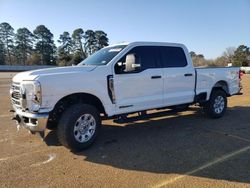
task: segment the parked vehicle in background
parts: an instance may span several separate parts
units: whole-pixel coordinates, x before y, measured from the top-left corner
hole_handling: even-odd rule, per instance
[[[86,59],[81,63],[74,67],[53,68],[20,73],[13,78],[12,86],[10,92],[15,115],[14,116],[18,124],[27,127],[32,133],[39,132],[42,136],[46,128],[52,129],[56,127],[59,140],[63,145],[73,150],[81,150],[91,145],[97,137],[101,123],[101,115],[108,117],[122,117],[126,114],[137,112],[144,114],[147,110],[154,109],[169,108],[197,104],[204,108],[205,113],[212,118],[219,118],[223,116],[227,108],[227,97],[237,94],[240,90],[239,68],[232,67],[218,68],[194,68],[191,58],[187,49],[184,45],[173,43],[141,42],[134,42],[109,46],[102,49]]]
[[[240,69],[243,73],[248,74],[250,74],[250,67],[243,66],[241,67],[240,68]]]

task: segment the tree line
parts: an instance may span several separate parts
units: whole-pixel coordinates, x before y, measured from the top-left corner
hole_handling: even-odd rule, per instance
[[[4,22],[0,24],[0,65],[54,65],[65,66],[79,63],[84,59],[96,51],[106,46],[108,46],[109,40],[106,33],[102,30],[98,30],[94,31],[89,29],[85,31],[81,28],[75,29],[72,34],[66,31],[61,34],[58,40],[59,45],[58,47],[55,45],[53,33],[44,25],[38,25],[32,33],[28,28],[25,27],[17,29],[15,32],[13,27],[8,23]]]
[[[109,41],[106,33],[101,30],[94,31],[89,29],[85,31],[81,28],[75,29],[72,34],[66,31],[63,32],[59,37],[58,42],[59,46],[57,47],[54,42],[54,36],[48,28],[44,25],[38,25],[32,33],[27,27],[19,28],[15,33],[13,27],[8,23],[4,22],[0,24],[0,65],[54,65],[65,66],[79,63],[84,59],[96,51],[108,45]],[[221,56],[213,60],[206,60],[203,54],[197,54],[191,50],[190,54],[195,66],[226,66],[231,63],[234,66],[250,66],[250,54],[249,47],[245,45],[241,45],[236,48],[232,47],[227,48]]]
[[[233,47],[229,47],[225,50],[221,56],[213,60],[206,60],[203,54],[196,54],[195,52],[191,51],[190,54],[192,58],[195,67],[196,66],[210,66],[214,67],[217,66],[221,66],[221,67],[230,65],[235,66],[250,66],[250,51],[248,46],[244,45],[239,45],[237,48]]]

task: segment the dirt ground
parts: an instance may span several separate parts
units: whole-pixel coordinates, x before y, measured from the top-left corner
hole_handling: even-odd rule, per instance
[[[243,95],[230,97],[228,103],[228,110],[223,118],[214,120],[205,117],[198,107],[192,106],[188,111],[176,113],[167,111],[160,111],[148,119],[119,125],[114,123],[110,120],[104,121],[99,137],[92,147],[80,153],[73,153],[59,144],[56,137],[56,131],[47,131],[44,142],[37,135],[31,135],[23,127],[18,133],[15,124],[11,119],[9,93],[10,77],[15,74],[0,73],[0,187],[121,187],[219,187],[250,187],[250,75],[244,75],[243,80]]]

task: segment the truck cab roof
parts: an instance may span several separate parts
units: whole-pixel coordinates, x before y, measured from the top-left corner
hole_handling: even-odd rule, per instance
[[[185,45],[180,43],[164,42],[158,42],[142,41],[134,41],[132,42],[126,42],[118,43],[111,45],[109,45],[109,47],[113,46],[122,45],[127,45],[138,46],[141,45],[139,46],[143,45],[156,46],[173,46],[185,48],[187,47]]]

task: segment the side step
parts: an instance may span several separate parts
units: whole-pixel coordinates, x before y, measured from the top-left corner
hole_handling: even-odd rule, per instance
[[[127,123],[140,120],[145,119],[150,117],[151,116],[146,114],[148,113],[145,111],[140,111],[142,112],[137,112],[138,114],[138,116],[132,117],[128,117],[127,118],[128,114],[125,114],[117,116],[117,118],[113,120],[113,122],[118,123]]]
[[[185,105],[174,106],[171,108],[166,108],[158,109],[156,110],[161,110],[168,109],[165,111],[160,111],[148,114],[147,111],[143,111],[137,112],[138,116],[128,117],[128,114],[118,115],[113,121],[113,122],[118,123],[129,123],[140,120],[159,117],[165,116],[178,114],[180,112],[185,111],[189,109],[189,104],[187,104]]]
[[[233,95],[243,95],[243,93],[241,92],[237,93]]]

